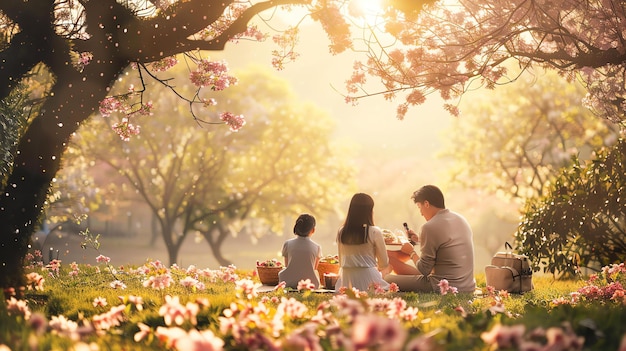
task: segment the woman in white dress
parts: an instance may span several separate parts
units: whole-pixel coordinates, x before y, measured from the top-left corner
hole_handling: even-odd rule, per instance
[[[362,292],[376,286],[388,291],[389,285],[382,277],[381,271],[385,272],[389,271],[389,262],[382,232],[380,228],[374,225],[373,216],[374,201],[369,195],[362,193],[356,193],[350,203],[346,219],[343,225],[339,230],[337,235],[338,253],[340,265],[339,277],[335,286],[336,291],[342,288],[355,288]]]

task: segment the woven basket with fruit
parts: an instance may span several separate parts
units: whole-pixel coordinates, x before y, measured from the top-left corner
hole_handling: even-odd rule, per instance
[[[278,274],[284,267],[280,261],[276,259],[270,259],[262,262],[258,261],[256,263],[256,267],[259,278],[262,284],[267,285],[277,285],[279,282],[279,278]]]

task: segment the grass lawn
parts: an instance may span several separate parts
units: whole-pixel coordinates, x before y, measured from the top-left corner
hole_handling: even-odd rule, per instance
[[[487,289],[483,274],[476,278],[482,294],[369,292],[322,293],[308,290],[292,291],[282,289],[258,293],[259,282],[255,272],[228,267],[213,269],[166,267],[156,260],[140,266],[113,267],[101,256],[99,265],[67,264],[30,267],[29,286],[22,299],[8,299],[0,308],[0,350],[63,350],[70,349],[103,350],[420,350],[624,350],[623,337],[626,333],[624,292],[622,286],[626,272],[623,264],[609,267],[600,274],[575,280],[555,280],[547,275],[533,277],[535,289],[520,296]]]

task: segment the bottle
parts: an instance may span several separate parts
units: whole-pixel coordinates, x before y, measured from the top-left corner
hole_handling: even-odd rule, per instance
[[[407,236],[408,238],[408,233],[409,229],[408,225],[405,221],[403,224],[403,225],[405,229],[407,232]],[[411,245],[415,246],[417,243],[412,240],[411,239],[409,236],[409,241],[411,244]]]

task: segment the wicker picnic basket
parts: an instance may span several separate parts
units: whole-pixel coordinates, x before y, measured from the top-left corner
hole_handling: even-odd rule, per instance
[[[279,277],[278,273],[284,268],[282,267],[271,267],[257,266],[257,270],[258,276],[262,284],[267,285],[277,285],[279,282]]]

